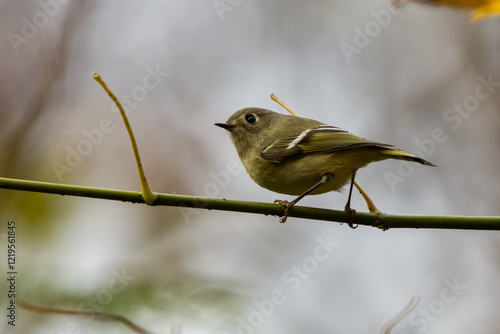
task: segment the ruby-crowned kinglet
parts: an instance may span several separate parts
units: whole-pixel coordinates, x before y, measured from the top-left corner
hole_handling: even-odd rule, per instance
[[[347,212],[354,212],[350,207],[350,199],[356,170],[370,163],[391,158],[416,162],[430,166],[436,166],[421,158],[397,149],[390,145],[364,139],[339,128],[327,125],[315,120],[277,113],[266,109],[252,107],[242,109],[231,115],[226,123],[215,123],[229,132],[240,159],[250,177],[263,188],[279,193],[298,196],[292,203],[277,201],[287,207],[282,222],[286,219],[289,209],[307,194],[320,194],[340,189],[351,181],[349,198],[345,208]]]

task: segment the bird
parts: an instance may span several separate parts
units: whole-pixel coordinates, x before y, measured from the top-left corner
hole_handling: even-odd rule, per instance
[[[215,123],[215,125],[228,131],[244,168],[253,181],[264,188],[277,193],[298,196],[292,202],[278,200],[274,202],[285,206],[285,212],[280,221],[284,222],[293,206],[305,196],[321,194],[339,190],[350,182],[350,189],[345,211],[354,214],[355,210],[350,207],[351,196],[356,172],[370,163],[390,159],[406,160],[428,166],[437,166],[432,163],[415,155],[400,150],[391,145],[365,139],[340,128],[322,123],[316,120],[278,113],[267,109],[255,107],[247,107],[237,111],[224,123]]]

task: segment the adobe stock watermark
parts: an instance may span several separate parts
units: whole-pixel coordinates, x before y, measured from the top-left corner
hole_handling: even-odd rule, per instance
[[[361,53],[361,51],[368,47],[374,39],[380,35],[384,28],[388,27],[392,20],[393,16],[398,14],[403,11],[403,9],[394,7],[389,3],[386,9],[375,10],[371,10],[370,13],[372,20],[366,22],[362,28],[357,25],[354,28],[354,36],[351,44],[350,43],[343,41],[339,44],[339,47],[347,62],[347,63],[351,63],[353,56]]]
[[[413,140],[417,148],[409,153],[411,153],[425,159],[429,159],[435,152],[439,144],[446,142],[448,138],[447,131],[460,129],[465,119],[469,119],[479,108],[482,102],[491,97],[497,90],[500,85],[500,81],[495,81],[492,74],[489,74],[487,78],[483,76],[477,76],[478,83],[475,88],[472,94],[465,97],[461,103],[456,103],[450,108],[444,111],[443,116],[443,120],[446,124],[447,128],[439,127],[434,128],[426,138]],[[406,179],[412,176],[416,170],[415,164],[408,161],[401,161],[398,165],[396,172],[388,171],[384,172],[384,177],[390,189],[394,192],[397,184],[404,183]]]
[[[437,298],[432,299],[427,306],[418,308],[408,316],[408,321],[411,326],[417,327],[417,332],[423,332],[428,328],[430,324],[436,321],[440,315],[444,313],[450,304],[454,303],[463,293],[467,289],[467,285],[461,284],[456,276],[452,281],[445,279],[443,281],[445,287],[441,289],[440,294]],[[397,334],[410,334],[406,331],[402,331]]]
[[[81,131],[82,139],[72,146],[68,145],[65,146],[64,161],[52,161],[51,166],[59,182],[63,182],[64,174],[71,173],[82,163],[84,158],[91,155],[95,148],[102,144],[106,136],[113,132],[116,126],[110,118],[105,117],[100,120],[96,126],[89,129],[84,129]],[[134,86],[131,90],[130,94],[120,94],[120,101],[126,113],[129,114],[131,110],[137,108],[140,102],[144,101],[149,93],[159,87],[169,73],[161,70],[159,64],[155,68],[148,66],[144,69],[147,73],[142,79],[141,84]],[[111,110],[119,110],[113,102]],[[118,122],[124,123],[120,115]]]
[[[21,18],[21,27],[18,33],[8,32],[7,37],[15,53],[18,54],[20,45],[29,43],[29,41],[36,37],[41,29],[47,25],[53,17],[54,18],[61,11],[61,5],[66,5],[70,0],[39,0],[38,3],[40,10],[36,11],[30,18],[23,16]]]
[[[226,165],[224,170],[216,172],[211,171],[207,174],[212,181],[205,183],[201,191],[198,187],[193,188],[193,193],[197,196],[194,200],[194,208],[205,208],[207,205],[207,201],[202,198],[205,197],[209,197],[214,198],[219,196],[222,189],[226,188],[230,183],[232,177],[240,175],[244,170],[242,164],[236,160],[230,160]],[[192,216],[196,216],[200,214],[200,210],[194,209],[183,204],[178,206],[185,222],[187,224],[191,223]]]
[[[132,109],[136,109],[139,105],[139,103],[145,100],[150,92],[155,90],[169,75],[169,72],[162,71],[158,63],[154,69],[150,66],[146,66],[144,70],[148,73],[143,77],[141,84],[134,86],[128,95],[123,93],[118,97],[126,114],[128,115]],[[115,103],[110,103],[110,109],[115,112],[119,112],[118,108]]]
[[[261,327],[265,322],[269,318],[274,314],[278,306],[284,304],[291,293],[295,292],[301,287],[303,282],[309,279],[313,273],[317,271],[321,263],[325,262],[329,259],[336,249],[340,248],[340,244],[332,241],[331,234],[325,238],[321,237],[316,238],[317,243],[311,255],[306,257],[297,264],[293,265],[283,273],[281,278],[283,282],[289,289],[273,289],[269,294],[269,298],[262,300],[254,300],[252,304],[252,311],[245,316],[239,316],[236,318],[237,326],[235,332],[237,334],[251,334],[255,333],[257,328]]]
[[[233,12],[236,8],[242,4],[244,0],[213,0],[213,6],[220,20],[220,21],[224,21],[225,17],[224,17],[226,12]]]
[[[102,312],[106,306],[112,302],[115,296],[123,291],[136,277],[126,273],[125,268],[121,268],[121,272],[115,269],[111,271],[111,277],[108,281],[105,287],[101,288],[94,296],[89,297],[77,307],[77,311],[82,312],[88,312],[88,316],[84,318],[85,323],[88,323],[94,320],[96,312]],[[78,323],[74,321],[68,321],[64,326],[63,330],[56,333],[51,332],[48,334],[68,334],[81,333],[81,329]]]

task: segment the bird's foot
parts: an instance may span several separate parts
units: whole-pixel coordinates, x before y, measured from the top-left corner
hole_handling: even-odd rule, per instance
[[[348,222],[347,223],[350,228],[355,229],[359,226],[359,224],[355,224],[356,210],[346,206],[345,209],[346,212],[351,215],[351,220]]]
[[[285,223],[287,219],[290,209],[292,208],[294,204],[293,202],[291,203],[286,200],[278,200],[278,199],[273,202],[276,204],[278,204],[284,207],[285,207],[285,211],[282,217],[279,218],[280,223]]]

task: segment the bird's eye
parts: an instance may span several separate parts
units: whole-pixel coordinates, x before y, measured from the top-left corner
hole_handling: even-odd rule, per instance
[[[255,114],[248,114],[245,116],[245,120],[250,124],[255,124],[257,122],[257,118]]]

